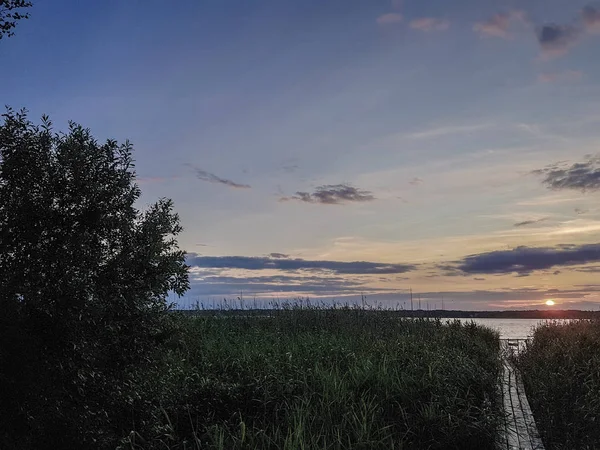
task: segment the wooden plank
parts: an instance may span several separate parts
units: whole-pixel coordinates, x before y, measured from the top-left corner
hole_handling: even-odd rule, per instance
[[[517,430],[517,426],[513,409],[512,396],[510,390],[511,383],[510,376],[510,371],[507,365],[503,363],[503,401],[506,420],[505,433],[505,437],[508,450],[520,450],[520,445]]]
[[[527,427],[531,448],[534,450],[545,450],[537,428],[525,391],[521,374],[516,370],[516,387],[519,394],[520,407],[524,417],[526,427]]]
[[[519,343],[514,343],[509,340],[501,341],[501,350],[503,367],[502,386],[502,395],[506,418],[504,436],[502,440],[502,447],[511,450],[544,450],[525,392],[521,377],[518,371],[512,364],[509,357],[511,353],[520,349]]]

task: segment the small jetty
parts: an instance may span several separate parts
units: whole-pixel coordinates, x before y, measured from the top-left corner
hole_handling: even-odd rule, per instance
[[[527,341],[523,339],[501,339],[501,351],[503,362],[502,394],[505,413],[504,435],[499,448],[503,450],[545,450],[540,437],[525,392],[521,376],[519,372],[512,363],[510,356],[524,347]]]

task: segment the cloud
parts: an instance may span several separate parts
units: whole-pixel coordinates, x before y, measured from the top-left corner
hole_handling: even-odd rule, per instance
[[[510,29],[514,22],[520,21],[521,22],[526,22],[526,16],[524,12],[519,10],[515,10],[507,13],[500,13],[496,14],[484,21],[476,23],[473,27],[473,30],[483,37],[496,37],[505,39],[509,39],[511,36]]]
[[[566,25],[548,24],[539,28],[537,34],[538,41],[542,50],[542,56],[549,58],[558,57],[567,53],[572,47],[578,43],[581,35],[581,30],[574,26]]]
[[[325,185],[317,187],[313,193],[303,192],[297,192],[293,197],[283,197],[279,200],[283,201],[296,200],[308,203],[316,203],[330,205],[335,205],[350,202],[366,202],[376,200],[370,191],[361,190],[347,184],[338,184],[336,185]]]
[[[585,273],[600,273],[600,266],[596,265],[591,265],[593,266],[588,266],[580,268],[574,269],[575,271]]]
[[[186,295],[197,300],[198,296],[230,296],[237,297],[242,293],[246,299],[253,295],[261,295],[272,296],[276,294],[290,295],[294,296],[299,293],[320,296],[340,296],[357,295],[361,292],[366,293],[389,292],[388,289],[369,286],[361,281],[340,277],[294,276],[275,276],[240,277],[220,276],[208,276],[191,280],[191,289]]]
[[[295,173],[299,168],[300,167],[296,164],[288,164],[282,166],[282,170],[286,173]]]
[[[421,18],[415,19],[410,22],[410,26],[412,29],[419,30],[424,32],[428,32],[443,31],[448,29],[450,25],[449,20],[441,19],[430,17]]]
[[[512,226],[516,227],[520,227],[534,224],[546,221],[549,219],[546,217],[544,218],[542,218],[534,220],[528,220],[516,223]]]
[[[511,250],[495,251],[467,256],[456,267],[464,273],[473,274],[505,274],[516,273],[522,275],[527,275],[534,271],[549,269],[554,267],[580,265],[600,261],[600,244],[558,246],[553,248],[545,247],[534,248],[522,246]]]
[[[276,253],[271,253],[270,252],[269,257],[277,259],[284,258],[289,258],[289,255],[281,253],[278,253],[274,252]]]
[[[237,295],[242,291],[246,293],[257,293],[261,294],[272,293],[293,293],[300,292],[324,295],[333,295],[353,293],[360,291],[381,291],[385,289],[364,286],[364,282],[340,277],[296,276],[287,276],[283,275],[248,277],[216,276],[211,275],[192,280],[192,295]]]
[[[576,163],[569,166],[562,162],[551,165],[543,169],[532,171],[533,174],[545,176],[542,183],[552,190],[576,190],[584,192],[600,190],[600,156],[594,156],[588,155],[584,162]]]
[[[352,262],[330,261],[319,261],[299,259],[292,259],[261,257],[227,256],[200,256],[194,253],[188,253],[187,264],[193,268],[226,269],[261,270],[269,270],[296,271],[300,270],[315,271],[328,271],[340,274],[396,274],[405,273],[416,269],[416,265],[406,264],[394,264],[360,261]]]
[[[401,14],[397,13],[388,13],[380,16],[376,19],[377,23],[382,26],[395,24],[400,23],[403,21],[403,17]]]
[[[415,140],[438,138],[453,135],[469,134],[472,133],[490,129],[492,125],[483,123],[485,124],[461,125],[457,125],[443,126],[439,127],[412,133],[406,135],[407,138]]]
[[[580,81],[583,77],[583,72],[579,71],[572,70],[568,70],[563,72],[543,73],[538,76],[538,81],[541,83],[548,83],[571,82],[575,82]]]
[[[419,178],[420,177],[416,177],[409,181],[409,184],[415,186],[419,185],[423,183],[423,179]]]
[[[212,183],[221,184],[234,188],[241,189],[247,189],[252,187],[246,184],[241,184],[228,179],[222,178],[212,173],[208,172],[204,170],[191,165],[192,164],[185,164],[193,168],[195,172],[198,179]]]
[[[584,8],[581,13],[581,17],[586,31],[593,33],[600,33],[600,10],[593,6],[589,5]]]

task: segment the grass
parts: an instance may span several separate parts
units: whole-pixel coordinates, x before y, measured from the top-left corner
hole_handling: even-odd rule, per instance
[[[317,309],[278,310],[270,316],[233,316],[221,313],[211,316],[181,317],[181,338],[172,344],[162,378],[153,381],[162,386],[161,413],[153,436],[140,436],[134,431],[123,442],[122,448],[217,449],[493,449],[502,412],[498,396],[499,359],[497,333],[472,323],[451,322],[447,325],[438,320],[400,319],[384,311]]]
[[[600,444],[600,321],[591,321],[584,320],[565,323],[550,323],[539,326],[534,333],[533,340],[519,356],[517,361],[524,379],[525,387],[538,427],[547,449],[556,450],[577,449],[582,450],[599,448]]]

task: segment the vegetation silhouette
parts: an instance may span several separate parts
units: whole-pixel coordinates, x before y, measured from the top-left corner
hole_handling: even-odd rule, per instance
[[[31,1],[21,0],[0,0],[0,41],[4,36],[9,37],[15,35],[13,30],[16,26],[18,21],[20,20],[29,18],[30,14],[27,12],[22,12],[23,10],[32,6]]]
[[[0,126],[0,355],[0,448],[103,448],[112,443],[135,423],[143,428],[154,411],[150,393],[143,394],[145,383],[160,365],[162,347],[175,328],[166,299],[170,291],[182,295],[189,287],[185,253],[178,248],[175,236],[182,230],[171,200],[161,199],[142,213],[134,206],[141,193],[136,184],[131,143],[119,144],[111,139],[100,145],[86,128],[71,122],[67,133],[55,134],[49,119],[45,116],[39,126],[30,122],[25,111],[18,112],[8,109]]]

